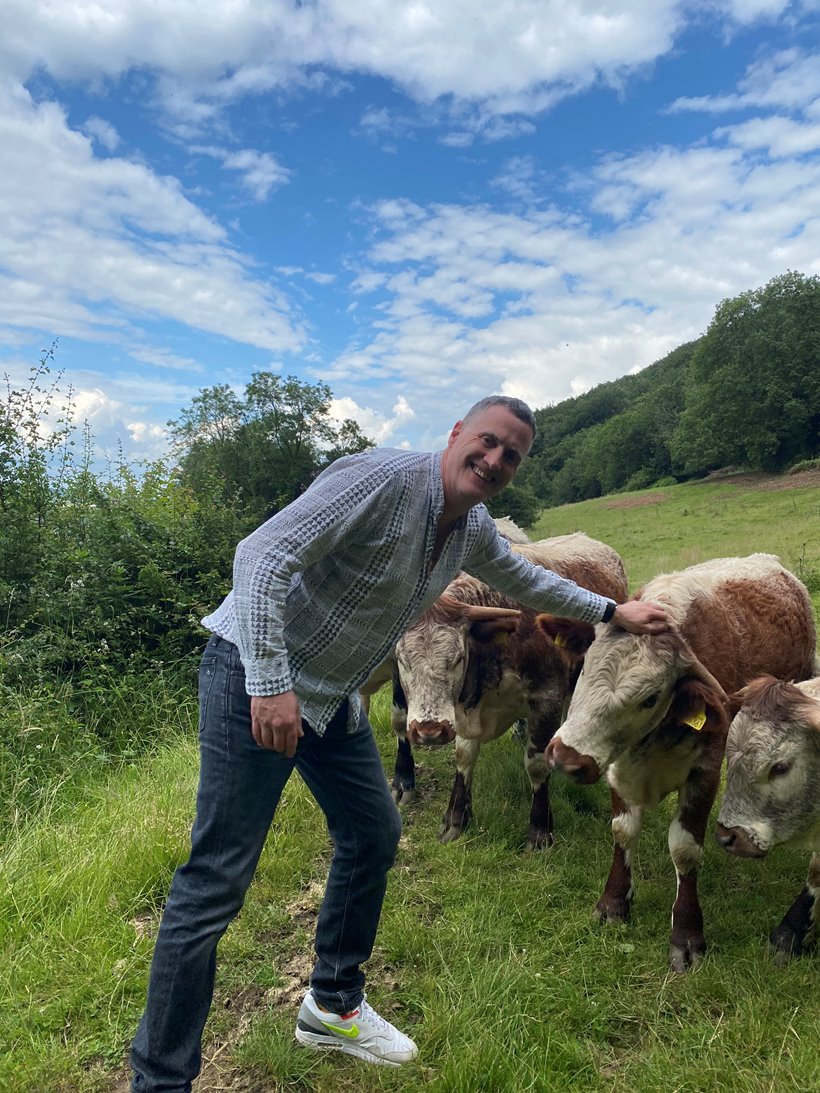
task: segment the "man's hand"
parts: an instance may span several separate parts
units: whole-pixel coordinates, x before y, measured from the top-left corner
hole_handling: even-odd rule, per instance
[[[647,601],[637,600],[632,600],[617,606],[610,622],[631,633],[638,634],[655,634],[667,631],[670,627],[670,622],[665,610],[661,606]]]
[[[298,741],[303,735],[299,702],[293,690],[270,696],[251,696],[252,735],[259,746],[283,753],[289,758],[293,757],[296,751]]]

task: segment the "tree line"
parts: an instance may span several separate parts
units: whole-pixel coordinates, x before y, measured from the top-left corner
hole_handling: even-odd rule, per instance
[[[536,411],[539,430],[533,450],[516,483],[532,492],[542,505],[564,504],[623,490],[643,489],[654,484],[696,478],[728,466],[775,473],[820,455],[820,278],[787,271],[762,287],[721,302],[704,336],[682,346],[639,373],[600,385],[583,395]]]

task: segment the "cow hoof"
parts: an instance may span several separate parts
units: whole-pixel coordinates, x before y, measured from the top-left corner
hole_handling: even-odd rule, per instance
[[[625,924],[628,922],[630,914],[630,902],[625,899],[601,898],[596,905],[595,912],[600,923]]]
[[[811,938],[801,937],[791,929],[782,923],[771,932],[768,941],[768,950],[774,962],[779,966],[785,966],[793,957],[802,956],[807,949],[811,947]]]
[[[555,840],[553,832],[529,830],[528,834],[527,845],[526,847],[527,851],[541,851],[549,848],[554,844]]]
[[[441,828],[438,835],[439,842],[448,843],[457,840],[463,833],[464,828],[444,823]]]
[[[684,974],[691,970],[695,970],[702,962],[705,952],[705,943],[698,939],[682,944],[671,943],[669,961],[672,971],[678,974]]]
[[[394,802],[400,806],[406,806],[414,801],[416,794],[415,787],[392,784],[391,791]]]

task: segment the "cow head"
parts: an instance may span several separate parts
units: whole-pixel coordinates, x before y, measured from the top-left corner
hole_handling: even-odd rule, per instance
[[[396,655],[400,681],[407,700],[407,739],[412,744],[438,745],[453,742],[456,730],[456,706],[464,684],[471,640],[487,643],[504,642],[517,627],[520,614],[517,610],[466,604],[449,596],[441,596],[431,611],[405,633],[397,644]]]
[[[585,784],[597,781],[614,761],[660,726],[669,717],[690,725],[694,731],[726,730],[725,694],[717,679],[701,664],[677,629],[659,635],[633,635],[607,624],[596,627],[596,639],[590,646],[564,723],[545,751],[550,766]]]
[[[808,845],[812,850],[820,846],[820,687],[817,697],[812,697],[809,683],[800,687],[765,676],[751,682],[733,697],[739,709],[730,727],[726,746],[727,766],[726,788],[716,827],[716,839],[728,852],[745,857],[761,857],[777,844]]]

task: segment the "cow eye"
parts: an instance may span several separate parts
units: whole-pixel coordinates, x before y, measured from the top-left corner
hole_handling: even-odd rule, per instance
[[[772,778],[780,777],[788,773],[791,768],[791,763],[783,761],[774,763],[770,769],[769,776]]]
[[[642,701],[641,706],[644,708],[652,708],[657,704],[658,698],[658,694],[651,694]]]

